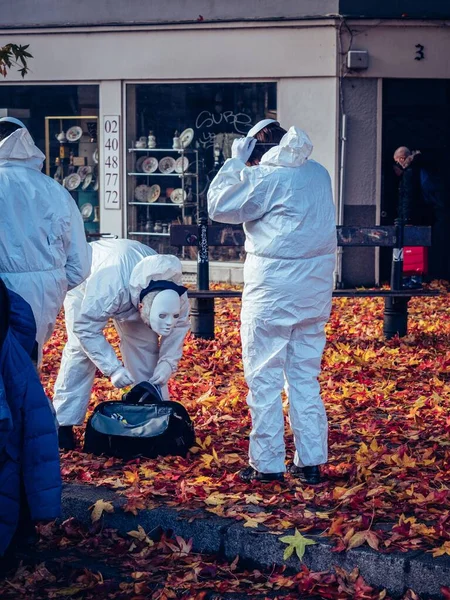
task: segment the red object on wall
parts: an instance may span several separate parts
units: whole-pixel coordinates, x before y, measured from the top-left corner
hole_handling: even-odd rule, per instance
[[[406,275],[415,275],[426,274],[428,270],[428,247],[404,247],[403,261],[403,273]]]

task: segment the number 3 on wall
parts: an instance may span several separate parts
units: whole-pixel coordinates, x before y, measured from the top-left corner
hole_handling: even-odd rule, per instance
[[[416,44],[415,47],[417,48],[416,53],[415,60],[418,61],[425,59],[424,48],[425,47],[421,44]]]

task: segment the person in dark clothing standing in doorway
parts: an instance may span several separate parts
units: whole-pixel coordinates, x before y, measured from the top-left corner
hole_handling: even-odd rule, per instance
[[[433,246],[436,246],[440,223],[444,221],[444,194],[440,179],[433,168],[425,161],[420,151],[412,151],[404,146],[397,148],[394,154],[395,165],[394,170],[399,179],[397,215],[406,225],[427,226],[433,226]],[[404,277],[404,287],[416,288],[421,286],[422,276]]]
[[[417,151],[412,152],[406,147],[399,147],[394,154],[394,159],[397,169],[396,173],[400,176],[398,203],[398,217],[403,220],[406,225],[431,225],[433,221],[433,214],[431,209],[425,205],[422,192],[421,179],[421,170],[423,166],[423,161],[421,153]]]

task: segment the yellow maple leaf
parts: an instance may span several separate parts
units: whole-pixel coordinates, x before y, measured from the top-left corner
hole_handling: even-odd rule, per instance
[[[371,531],[368,530],[364,531],[360,531],[354,534],[350,539],[347,548],[349,550],[353,548],[357,548],[366,542],[372,549],[378,550],[379,540],[375,533]]]
[[[142,476],[146,479],[154,479],[156,473],[154,469],[151,469],[144,466],[141,466],[139,470]]]
[[[220,462],[216,451],[213,446],[212,450],[212,454],[215,462],[217,466],[220,466]]]
[[[433,550],[432,555],[433,553],[433,557],[436,557],[441,556],[445,554],[450,555],[450,541],[446,541],[442,546],[438,548]]]
[[[210,454],[202,454],[200,458],[201,458],[201,460],[207,468],[210,468],[211,464],[214,459],[214,456]]]
[[[263,517],[254,516],[242,515],[245,520],[244,527],[249,528],[257,528],[259,524],[264,523],[264,522],[268,517],[265,516]]]
[[[278,539],[283,543],[288,544],[288,545],[284,552],[283,556],[283,560],[287,560],[293,553],[294,549],[301,562],[307,546],[317,544],[317,542],[309,538],[304,537],[296,528],[295,531],[295,535],[285,536]]]
[[[367,484],[363,483],[348,489],[344,487],[342,487],[336,486],[333,491],[333,498],[339,500],[347,499],[358,491]]]
[[[199,437],[196,437],[196,444],[201,448],[205,450],[211,443],[212,439],[210,435],[208,435],[203,442],[201,441]]]
[[[225,496],[226,495],[215,492],[203,500],[207,505],[212,506],[217,506],[225,504]]]
[[[225,516],[223,506],[219,505],[212,508],[207,508],[206,510],[219,516]]]
[[[226,454],[222,457],[222,461],[227,465],[231,465],[242,460],[242,456],[236,453],[229,453],[231,454]]]
[[[199,476],[194,479],[192,483],[195,485],[207,484],[211,483],[211,478],[209,477],[203,476]]]
[[[141,525],[138,525],[138,530],[134,530],[127,532],[128,535],[142,542],[144,542],[149,546],[153,546],[154,544],[153,540],[150,539]]]
[[[139,475],[136,471],[126,470],[125,470],[123,474],[127,483],[132,484],[139,482]]]
[[[255,504],[255,505],[259,504],[259,502],[263,500],[262,496],[255,494],[245,495],[245,500],[246,504]]]
[[[294,524],[290,521],[286,520],[281,520],[280,523],[281,526],[285,529],[291,528],[293,525]]]
[[[110,513],[114,512],[114,508],[112,502],[106,502],[101,499],[97,500],[89,509],[90,511],[92,508],[91,518],[93,523],[99,520],[104,512]]]
[[[377,442],[376,438],[374,438],[371,443],[370,446],[370,450],[371,448],[372,452],[377,452],[381,449],[380,448]]]

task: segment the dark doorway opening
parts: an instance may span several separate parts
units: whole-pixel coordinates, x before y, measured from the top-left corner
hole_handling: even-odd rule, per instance
[[[449,149],[450,143],[450,81],[439,79],[383,79],[382,168],[381,224],[392,224],[397,215],[398,185],[399,179],[394,172],[393,153],[400,146],[406,146],[412,150],[420,150],[425,159],[433,166],[433,170],[442,182],[445,207],[440,213],[434,216],[432,247],[429,256],[429,278],[450,279],[450,196],[448,183],[450,179]],[[380,278],[383,282],[389,279],[391,256],[389,251],[383,249],[380,253]]]

